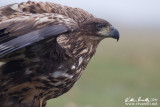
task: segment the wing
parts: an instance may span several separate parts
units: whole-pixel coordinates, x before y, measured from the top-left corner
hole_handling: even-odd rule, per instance
[[[78,28],[78,24],[73,20],[69,18],[62,15],[52,13],[36,14],[29,14],[21,13],[20,16],[15,17],[11,19],[5,20],[1,22],[0,23],[0,58],[1,58],[9,53],[32,44],[39,41],[43,40],[50,37],[55,38],[60,34],[73,31]]]

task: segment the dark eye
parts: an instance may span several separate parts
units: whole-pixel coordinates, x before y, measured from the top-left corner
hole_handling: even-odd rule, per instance
[[[105,26],[102,24],[97,24],[96,27],[99,28],[103,28]]]

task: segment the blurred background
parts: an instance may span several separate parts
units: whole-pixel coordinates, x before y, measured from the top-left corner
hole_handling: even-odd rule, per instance
[[[74,87],[66,94],[62,96],[52,100],[48,101],[47,107],[125,107],[125,99],[129,97],[138,98],[138,97],[147,98],[156,98],[160,100],[160,37],[160,0],[36,0],[39,1],[49,1],[69,6],[82,8],[88,11],[93,14],[97,17],[105,19],[118,29],[120,33],[120,39],[117,43],[116,40],[110,39],[106,39],[101,42],[98,48],[95,56],[93,57],[84,73],[80,79]],[[28,0],[10,0],[4,1],[0,0],[0,6],[6,5],[12,3],[26,1]],[[160,106],[160,102],[158,100],[158,107]],[[152,107],[151,105],[147,107]],[[144,107],[146,106],[139,106]],[[134,107],[140,107],[136,106]]]

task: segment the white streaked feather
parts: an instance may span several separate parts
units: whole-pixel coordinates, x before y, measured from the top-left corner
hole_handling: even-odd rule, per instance
[[[81,65],[82,61],[83,63],[83,58],[81,56],[79,59],[78,65]]]
[[[72,79],[73,77],[73,75],[70,75],[66,73],[63,73],[62,76]]]
[[[62,76],[63,77],[70,78],[70,80],[73,76],[74,75],[69,75],[68,73],[60,71],[56,71],[56,72],[50,74],[52,77],[57,78]]]
[[[72,70],[76,68],[76,66],[74,64],[71,68]]]
[[[33,72],[27,68],[25,72],[25,74],[31,74]]]
[[[53,76],[51,77],[57,78],[61,76],[62,72],[63,71],[57,71],[51,74]]]
[[[10,6],[10,8],[16,11],[21,12],[23,11],[18,8],[18,4],[13,4],[15,5]]]
[[[83,50],[78,54],[83,54],[88,52],[88,48],[87,48]]]

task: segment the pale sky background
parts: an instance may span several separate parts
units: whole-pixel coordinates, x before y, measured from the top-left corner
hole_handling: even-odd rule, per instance
[[[128,28],[129,27],[134,28],[155,29],[160,30],[160,0],[33,0],[36,1],[48,1],[65,5],[69,6],[82,8],[88,11],[96,16],[96,17],[103,18],[110,22],[114,25],[120,27]],[[1,6],[17,2],[27,1],[29,0],[1,0],[0,2],[0,6]]]

